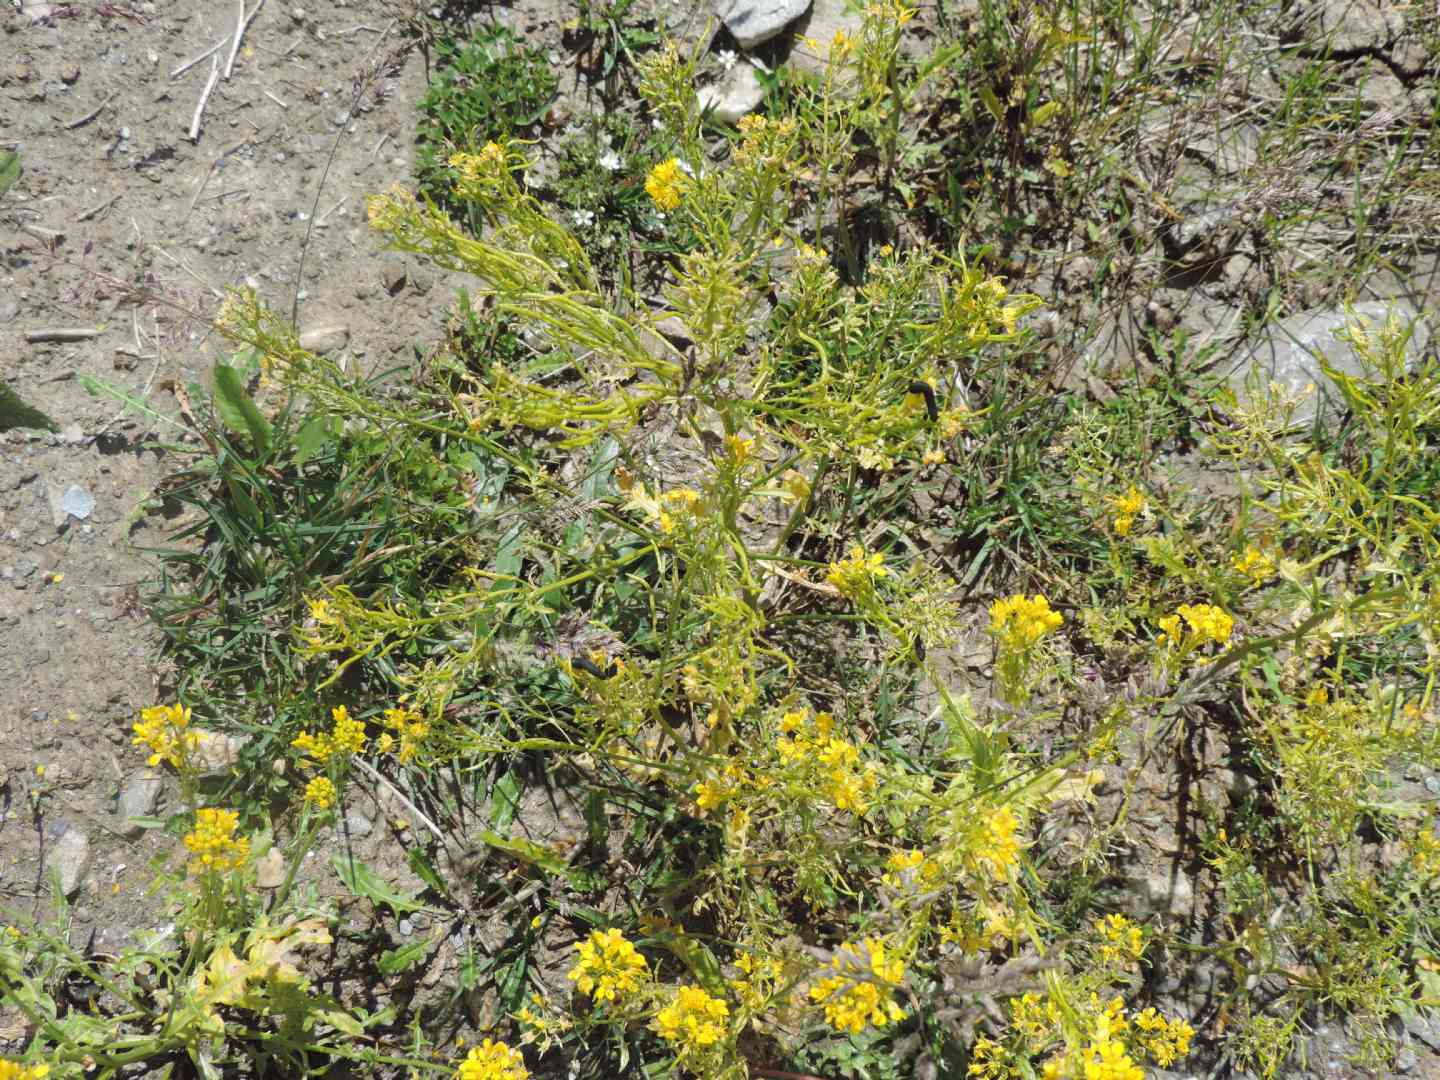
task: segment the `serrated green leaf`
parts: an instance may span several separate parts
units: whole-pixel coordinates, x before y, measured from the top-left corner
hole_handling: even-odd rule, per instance
[[[418,963],[436,942],[437,938],[431,937],[416,940],[393,950],[384,950],[378,961],[378,966],[384,975],[395,975],[410,969]]]
[[[216,409],[225,425],[236,433],[248,433],[258,454],[265,455],[269,453],[272,441],[272,428],[244,388],[242,377],[237,369],[225,364],[216,363],[214,370],[214,401]]]

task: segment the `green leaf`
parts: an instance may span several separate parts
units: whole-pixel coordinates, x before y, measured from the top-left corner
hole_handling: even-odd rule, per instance
[[[238,433],[248,432],[258,454],[265,455],[269,453],[272,441],[272,431],[271,426],[245,390],[240,372],[229,365],[217,363],[214,370],[215,406],[226,426]]]
[[[396,949],[383,951],[378,961],[378,966],[384,975],[395,975],[410,969],[416,965],[436,942],[436,937],[418,939]]]
[[[54,422],[45,415],[27,404],[5,385],[0,384],[0,432],[14,428],[34,428],[52,431],[59,430]]]
[[[492,788],[491,797],[491,823],[494,829],[504,833],[514,819],[518,808],[520,795],[520,783],[514,771],[509,769]]]
[[[0,151],[0,195],[4,194],[19,179],[22,170],[20,157],[18,151]]]
[[[400,893],[361,861],[351,859],[341,853],[332,858],[332,864],[341,880],[353,894],[387,906],[397,915],[424,909],[424,905],[412,897]]]
[[[449,895],[449,890],[422,849],[418,848],[410,848],[407,852],[407,861],[412,871],[431,888],[442,895]]]
[[[553,875],[564,875],[569,868],[566,860],[549,849],[529,841],[518,839],[508,839],[488,830],[481,830],[478,837],[488,845],[512,855],[524,862],[537,867]]]
[[[303,423],[296,436],[293,463],[297,467],[302,465],[334,440],[337,434],[336,427],[331,417],[316,416]]]

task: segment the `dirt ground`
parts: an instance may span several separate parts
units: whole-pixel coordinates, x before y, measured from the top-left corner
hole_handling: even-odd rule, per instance
[[[300,324],[369,365],[382,365],[434,336],[454,288],[386,256],[365,223],[364,197],[410,176],[415,104],[426,82],[422,54],[404,49],[394,5],[374,0],[313,7],[266,3],[249,26],[229,79],[224,78],[228,49],[215,53],[221,75],[208,101],[197,143],[186,137],[213,61],[208,57],[176,76],[172,72],[230,34],[237,15],[232,5],[180,0],[170,3],[52,5],[47,19],[36,4],[0,15],[0,145],[20,152],[25,173],[0,206],[0,350],[7,385],[60,426],[60,434],[18,430],[0,434],[0,802],[0,904],[43,906],[51,866],[75,877],[74,937],[105,939],[147,922],[151,903],[143,895],[159,840],[121,835],[117,810],[122,791],[144,803],[143,758],[129,743],[134,716],[161,694],[155,643],[136,601],[137,587],[155,572],[139,549],[161,539],[163,519],[148,517],[154,485],[183,464],[183,454],[146,444],[185,444],[187,430],[165,419],[143,417],[81,385],[85,376],[107,381],[172,419],[180,412],[173,389],[203,379],[227,348],[206,325],[228,285],[249,284],[279,310],[290,311],[302,248],[309,236],[299,303]],[[83,341],[32,344],[25,335],[58,328],[94,331]],[[368,301],[390,293],[382,310]]]

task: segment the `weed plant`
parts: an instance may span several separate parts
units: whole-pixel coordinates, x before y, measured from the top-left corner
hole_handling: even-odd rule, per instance
[[[501,137],[450,152],[445,203],[398,187],[371,200],[369,222],[396,247],[471,277],[447,342],[401,387],[302,350],[291,326],[244,290],[230,294],[217,324],[258,366],[267,389],[257,402],[236,370],[216,378],[217,423],[189,489],[202,553],[182,555],[166,623],[188,667],[181,703],[145,710],[134,738],[180,780],[188,805],[171,823],[189,864],[165,879],[181,933],[100,964],[39,928],[0,937],[5,999],[35,1025],[19,1069],[67,1075],[185,1057],[208,1076],[239,1060],[317,1074],[333,1064],[488,1080],[536,1073],[886,1076],[930,1068],[949,1076],[1138,1079],[1195,1051],[1278,1076],[1313,1022],[1345,1016],[1365,1065],[1384,1068],[1394,1018],[1437,1001],[1433,891],[1440,869],[1434,812],[1404,779],[1440,765],[1434,719],[1440,612],[1433,469],[1440,368],[1407,364],[1404,326],[1353,326],[1364,378],[1333,372],[1351,417],[1337,437],[1294,435],[1292,399],[1202,400],[1162,381],[1103,409],[1056,399],[1027,323],[1041,304],[986,269],[994,253],[859,235],[856,203],[910,197],[919,150],[900,121],[958,69],[950,52],[911,66],[898,48],[910,8],[887,1],[829,44],[825,73],[791,92],[792,114],[747,117],[723,144],[705,139],[694,93],[696,60],[669,46],[638,61],[639,87],[664,144],[639,185],[666,249],[658,299],[601,270],[572,213],[544,206],[527,184],[526,143]],[[488,987],[498,1012],[458,1056],[422,1017],[359,1009],[313,992],[300,951],[336,935],[337,908],[298,884],[303,859],[362,784],[379,784],[430,837],[405,840],[423,900],[339,855],[339,879],[378,915],[498,903],[506,944],[459,962],[460,995]],[[1192,855],[1225,904],[1213,936],[1121,904],[1103,885],[1134,833],[1155,764],[1220,737],[1257,780],[1243,798],[1202,797]],[[1045,103],[1037,82],[1083,39],[1030,13],[986,31],[1012,60],[980,102],[1023,165],[1041,131],[1069,114]],[[268,800],[199,784],[191,711],[249,722]],[[517,830],[527,791],[547,784],[580,793],[584,836],[541,844]],[[1194,498],[1155,467],[1154,443],[1177,444],[1235,472],[1233,503]],[[1153,987],[1205,962],[1221,972],[1219,1001],[1204,1015],[1180,1015]],[[397,981],[422,963],[441,938],[381,953],[378,973]],[[65,1009],[54,988],[78,977],[101,986],[95,1009]],[[982,646],[989,680],[962,690],[966,646]],[[263,871],[279,891],[262,908],[253,881]]]

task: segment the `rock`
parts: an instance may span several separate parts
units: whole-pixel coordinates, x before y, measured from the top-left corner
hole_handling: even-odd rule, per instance
[[[810,0],[720,0],[715,12],[740,46],[746,49],[752,48],[778,35],[791,23],[803,15],[810,4]]]
[[[157,772],[146,770],[131,776],[124,784],[119,795],[117,813],[121,823],[121,832],[127,839],[136,839],[143,831],[143,827],[133,823],[133,819],[153,816],[158,805],[164,778]]]
[[[90,844],[87,835],[72,828],[67,828],[57,841],[51,854],[50,863],[58,879],[60,891],[67,898],[75,894],[89,868],[91,859]]]
[[[1336,421],[1344,407],[1342,394],[1320,368],[1321,357],[1343,375],[1370,376],[1349,342],[1338,336],[1349,325],[1363,326],[1367,334],[1373,334],[1384,326],[1392,311],[1401,326],[1414,326],[1406,352],[1413,362],[1421,356],[1430,336],[1428,324],[1407,301],[1371,302],[1355,305],[1349,312],[1327,309],[1300,313],[1274,323],[1232,369],[1227,378],[1238,400],[1244,408],[1265,401],[1272,381],[1286,397],[1300,397],[1290,423],[1308,425],[1319,417],[1323,424]]]
[[[279,849],[274,847],[253,862],[256,878],[256,884],[259,888],[268,889],[278,888],[283,882],[285,877],[285,866],[283,857]]]
[[[403,261],[392,257],[383,262],[381,270],[381,283],[389,294],[393,296],[398,294],[404,287],[407,281],[407,270]]]
[[[1383,49],[1394,42],[1404,28],[1404,16],[1400,5],[1376,0],[1319,0],[1302,18],[1302,33],[1316,45],[1340,53],[1352,53]]]
[[[754,67],[750,63],[738,62],[717,83],[699,90],[697,95],[699,106],[703,112],[708,110],[712,118],[721,123],[734,124],[744,116],[758,108],[764,99],[765,91]]]
[[[0,323],[8,322],[14,319],[19,313],[19,302],[12,296],[0,297]]]
[[[852,10],[845,0],[813,0],[808,18],[797,27],[804,40],[797,42],[789,58],[791,64],[800,70],[818,74],[823,73],[829,61],[830,47],[837,33],[842,31],[853,39],[858,39],[864,17],[857,11]]]
[[[88,518],[94,510],[95,500],[88,490],[80,485],[71,485],[63,489],[54,482],[47,484],[47,494],[52,516],[52,523],[57,530],[65,529],[72,517],[82,521]]]
[[[343,833],[353,839],[360,839],[369,835],[373,830],[373,824],[369,818],[357,809],[350,808],[345,812]]]
[[[59,435],[59,442],[68,445],[77,445],[85,441],[85,435],[82,427],[78,422],[64,426]],[[91,509],[93,509],[93,499],[91,499]]]
[[[307,329],[300,335],[299,343],[302,348],[321,356],[329,355],[345,348],[350,338],[350,331],[348,327],[340,324],[324,324]]]
[[[240,752],[250,741],[226,734],[204,731],[199,731],[200,742],[193,759],[194,763],[207,773],[222,773],[228,771],[238,760]]]

